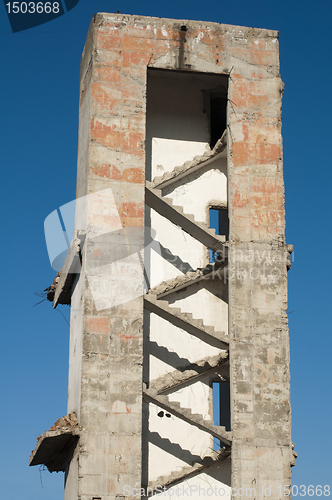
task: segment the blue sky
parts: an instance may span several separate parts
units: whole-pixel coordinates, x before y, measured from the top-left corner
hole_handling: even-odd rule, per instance
[[[1,206],[2,222],[1,270],[2,344],[1,370],[0,497],[8,500],[59,500],[63,498],[63,475],[28,467],[29,453],[35,446],[37,436],[50,427],[56,419],[66,413],[69,329],[64,317],[47,302],[34,306],[40,300],[33,293],[50,285],[55,275],[49,263],[44,240],[43,222],[49,213],[75,198],[80,59],[90,21],[96,12],[111,12],[209,21],[280,30],[281,75],[285,86],[283,105],[284,170],[286,188],[287,242],[295,245],[294,263],[289,274],[289,293],[293,437],[299,457],[293,472],[293,483],[297,485],[332,484],[331,367],[331,266],[330,262],[331,234],[331,115],[332,49],[331,34],[332,3],[326,0],[313,2],[302,0],[215,2],[172,1],[159,3],[149,0],[138,2],[123,0],[80,0],[79,4],[67,14],[45,25],[13,34],[3,5],[0,17],[1,70],[1,141],[2,187]],[[69,320],[69,307],[62,306],[63,315]]]

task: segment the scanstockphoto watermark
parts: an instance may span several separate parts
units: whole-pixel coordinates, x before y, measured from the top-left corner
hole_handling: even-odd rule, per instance
[[[264,485],[260,487],[241,487],[237,488],[231,487],[225,485],[211,486],[204,487],[196,484],[188,485],[183,483],[169,488],[159,485],[154,488],[132,488],[128,485],[123,486],[123,495],[134,497],[149,497],[155,495],[169,497],[198,497],[207,498],[212,497],[235,498],[256,498],[258,494],[265,498],[274,496],[285,497],[307,496],[324,497],[329,497],[331,494],[331,488],[329,484],[321,485],[270,485]]]
[[[123,487],[123,496],[144,497],[148,497],[154,495],[169,497],[190,497],[194,496],[205,497],[218,497],[229,498],[231,493],[231,487],[219,485],[214,487],[210,486],[204,487],[200,485],[194,485],[181,484],[170,488],[159,485],[153,488],[148,487],[146,488],[131,488],[128,484]]]

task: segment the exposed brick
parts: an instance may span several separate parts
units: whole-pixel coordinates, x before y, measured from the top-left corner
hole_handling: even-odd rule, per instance
[[[250,200],[249,191],[249,179],[244,176],[238,176],[236,180],[232,185],[232,203],[234,207],[238,207],[240,208],[244,207],[248,204]]]
[[[127,168],[129,169],[125,169],[123,173],[122,172],[121,180],[126,182],[143,183],[145,179],[145,173],[142,169],[138,168]]]
[[[96,142],[104,145],[108,147],[112,147],[116,149],[120,147],[120,132],[116,129],[115,125],[109,126],[105,124],[94,118],[93,117],[90,125],[90,129],[91,139]]]
[[[122,50],[125,51],[132,51],[138,53],[147,53],[152,52],[152,50],[155,46],[155,41],[151,39],[147,38],[139,37],[133,37],[124,35],[122,41]]]
[[[257,106],[262,113],[262,107],[269,103],[269,97],[265,95],[249,95],[248,98],[248,108],[256,108]]]
[[[253,64],[265,66],[272,65],[275,63],[275,53],[271,52],[272,51],[250,49],[252,50],[249,51],[250,56],[250,60]]]
[[[90,169],[91,173],[99,177],[112,179],[116,180],[120,180],[121,178],[121,174],[118,168],[113,165],[105,164],[103,165],[90,167]]]
[[[124,202],[122,205],[119,213],[120,217],[130,217],[128,218],[135,217],[143,217],[144,215],[144,205],[143,203],[135,202]]]
[[[252,212],[251,220],[253,225],[267,225],[275,227],[275,226],[279,226],[283,223],[283,219],[284,213],[279,211],[269,210],[263,210],[253,209]]]
[[[124,152],[133,153],[140,155],[144,155],[145,133],[138,133],[134,132],[126,133],[124,131],[121,135],[120,141],[121,147]]]
[[[262,193],[269,194],[276,193],[283,194],[283,183],[282,179],[277,178],[257,177],[251,177],[251,190],[256,193]]]
[[[234,167],[246,165],[248,164],[249,156],[249,145],[247,141],[243,141],[239,142],[234,142],[232,150],[232,157]]]
[[[122,57],[123,55],[123,68],[132,68],[133,66],[137,66],[140,68],[145,67],[149,61],[150,57],[149,55],[144,53],[128,52],[123,52]]]
[[[93,111],[97,114],[102,114],[109,115],[117,112],[117,108],[121,102],[121,89],[112,89],[107,85],[96,82],[92,83],[91,91],[92,99],[93,99],[92,104]]]
[[[107,317],[88,317],[86,320],[87,331],[95,333],[100,333],[105,334],[109,333],[109,318]]]
[[[232,102],[235,107],[235,113],[237,110],[237,108],[242,108],[246,107],[247,103],[247,80],[240,75],[236,74],[232,76],[233,81],[231,87],[231,93],[230,98]]]
[[[120,50],[121,46],[121,38],[120,33],[116,30],[111,31],[113,32],[101,33],[102,32],[97,33],[96,40],[96,48],[99,49],[105,49],[111,51],[115,51],[115,48],[116,49]]]
[[[97,82],[99,82],[105,85],[110,84],[120,84],[121,80],[121,74],[119,69],[106,66],[97,66],[95,69],[94,76]]]

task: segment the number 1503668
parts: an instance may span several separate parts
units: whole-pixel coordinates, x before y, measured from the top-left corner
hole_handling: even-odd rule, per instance
[[[301,485],[299,486],[295,485],[289,486],[291,485],[285,485],[282,490],[282,486],[278,486],[279,491],[279,495],[296,497],[297,496],[330,496],[330,485],[316,485],[318,486],[311,485],[305,486],[307,485]]]
[[[36,13],[40,14],[45,13],[47,14],[52,13],[56,14],[60,12],[60,7],[59,2],[36,2],[38,3],[32,2],[20,2],[16,1],[14,2],[8,2],[6,5],[8,14],[19,14],[17,13],[26,14],[31,14]]]

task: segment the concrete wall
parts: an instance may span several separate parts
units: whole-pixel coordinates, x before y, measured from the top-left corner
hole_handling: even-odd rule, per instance
[[[209,203],[228,203],[230,218],[230,271],[229,296],[222,283],[219,290],[199,288],[196,294],[179,294],[171,300],[218,328],[229,326],[231,366],[232,423],[232,485],[235,498],[239,487],[256,486],[256,498],[263,498],[262,487],[272,485],[271,499],[279,497],[276,486],[289,484],[290,470],[289,355],[286,313],[286,275],[280,121],[282,85],[279,74],[278,32],[194,21],[180,21],[113,14],[96,14],[91,24],[81,64],[80,116],[77,196],[112,189],[112,202],[102,197],[77,215],[77,225],[88,233],[83,249],[83,272],[74,291],[72,313],[68,412],[76,411],[84,430],[67,476],[65,498],[85,500],[95,498],[110,499],[122,495],[125,484],[131,489],[146,483],[148,459],[146,444],[142,438],[143,290],[144,276],[138,255],[144,243],[144,217],[157,231],[161,243],[192,268],[203,267],[207,262],[207,249],[160,216],[144,210],[144,191],[145,175],[150,179],[205,151],[209,143],[208,125],[200,92],[203,83],[197,75],[188,82],[187,100],[177,99],[182,77],[176,77],[165,87],[163,80],[151,88],[148,101],[150,121],[146,130],[147,67],[151,78],[159,79],[156,69],[230,75],[228,94],[233,106],[228,106],[228,169],[224,159],[178,184],[165,195],[206,224]],[[153,313],[144,312],[145,338],[150,335],[153,345],[164,344],[185,359],[197,360],[216,351],[174,327],[170,327]],[[211,443],[210,435],[201,431],[188,432],[177,420],[156,417],[156,408],[150,405],[151,436],[171,437],[191,454],[204,455]],[[187,463],[188,453],[177,456],[162,448],[160,441],[151,439],[149,469],[150,479]],[[195,393],[186,386],[175,399],[211,419],[211,398],[207,379],[194,383]],[[151,285],[178,275],[181,270],[152,253],[147,260]],[[144,382],[169,370],[168,361],[152,354],[144,358]],[[229,485],[230,465],[226,461],[222,467],[214,466],[198,479]],[[176,116],[179,110],[183,119],[178,130],[166,114]],[[166,109],[158,94],[174,99],[173,106]],[[113,263],[132,255],[138,256],[118,265]],[[109,306],[101,309],[95,305],[103,302]],[[143,439],[148,439],[145,419]],[[106,279],[102,266],[108,266]]]

